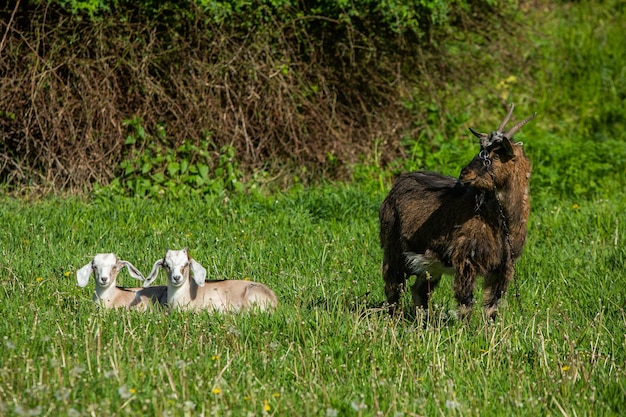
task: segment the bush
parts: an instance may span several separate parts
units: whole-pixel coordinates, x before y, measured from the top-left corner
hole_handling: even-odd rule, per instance
[[[141,150],[138,143],[125,145],[125,138],[135,132],[124,120],[139,120],[152,146],[175,158],[181,145],[208,152],[209,177],[217,177],[223,150],[232,148],[244,180],[260,169],[272,173],[296,170],[301,181],[346,177],[348,166],[372,154],[374,142],[385,145],[381,165],[403,153],[402,138],[422,125],[429,112],[421,106],[437,96],[441,85],[458,76],[462,83],[472,78],[454,50],[445,47],[447,40],[464,38],[476,46],[506,35],[502,30],[515,4],[480,1],[415,1],[291,2],[284,0],[261,1],[133,2],[119,0],[59,1],[21,1],[14,17],[6,4],[0,13],[9,26],[0,64],[0,94],[5,97],[0,108],[0,130],[6,139],[0,146],[0,180],[14,190],[28,184],[72,191],[88,189],[94,184],[106,184],[124,175]],[[207,149],[207,131],[212,139]],[[205,157],[194,153],[188,158]]]

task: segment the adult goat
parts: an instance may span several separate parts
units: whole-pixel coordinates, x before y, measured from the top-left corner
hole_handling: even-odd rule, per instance
[[[471,313],[475,282],[478,275],[484,277],[484,306],[486,315],[492,318],[496,316],[498,303],[514,275],[515,264],[522,252],[527,234],[527,221],[530,209],[529,186],[531,163],[524,153],[521,143],[511,142],[514,135],[537,114],[535,113],[503,133],[515,107],[511,105],[507,115],[496,131],[486,134],[469,129],[480,140],[480,152],[462,169],[458,179],[430,172],[414,172],[400,175],[379,210],[380,228],[380,240],[384,255],[382,268],[387,301],[393,314],[398,303],[408,277],[415,274],[416,280],[411,289],[414,307],[427,310],[429,297],[444,273],[455,275],[453,287],[461,318],[467,319]]]

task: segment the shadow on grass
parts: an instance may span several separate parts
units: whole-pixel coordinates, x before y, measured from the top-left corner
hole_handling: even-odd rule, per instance
[[[303,303],[302,307],[311,310],[319,309],[329,312],[341,313],[346,312],[357,315],[361,318],[372,317],[379,319],[387,319],[397,325],[413,325],[420,324],[425,328],[441,328],[456,325],[459,321],[455,310],[445,311],[442,307],[436,306],[431,306],[428,311],[415,309],[410,303],[404,303],[393,315],[390,311],[390,305],[385,301],[380,301],[374,300],[369,291],[359,296],[344,296],[336,298],[322,297],[317,297],[309,300]]]

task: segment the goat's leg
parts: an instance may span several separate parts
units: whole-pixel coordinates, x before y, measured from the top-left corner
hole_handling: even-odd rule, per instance
[[[497,314],[499,301],[506,291],[508,284],[513,277],[514,272],[514,268],[510,268],[504,273],[493,273],[486,276],[484,284],[484,309],[486,316],[494,320]]]
[[[404,289],[405,279],[404,269],[402,260],[395,256],[391,256],[386,252],[384,256],[382,269],[383,273],[383,278],[385,282],[385,292],[389,306],[390,314],[395,314],[395,309],[397,306],[401,295]]]
[[[416,310],[421,310],[428,311],[428,304],[431,292],[436,288],[439,283],[441,278],[441,274],[432,275],[427,272],[417,276],[415,282],[411,288],[413,303]]]
[[[458,304],[458,311],[459,319],[465,321],[469,321],[474,301],[473,295],[475,282],[477,276],[476,272],[467,270],[463,271],[457,270],[453,287],[455,295],[455,298]]]

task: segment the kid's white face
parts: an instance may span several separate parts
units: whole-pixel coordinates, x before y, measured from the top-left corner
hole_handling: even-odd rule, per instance
[[[98,285],[105,287],[109,286],[115,283],[116,277],[119,271],[118,261],[116,256],[110,252],[106,254],[97,254],[94,258],[92,265],[94,275],[96,278]]]
[[[164,259],[163,265],[173,286],[181,286],[184,282],[186,276],[188,276],[189,258],[186,250],[168,250]]]

